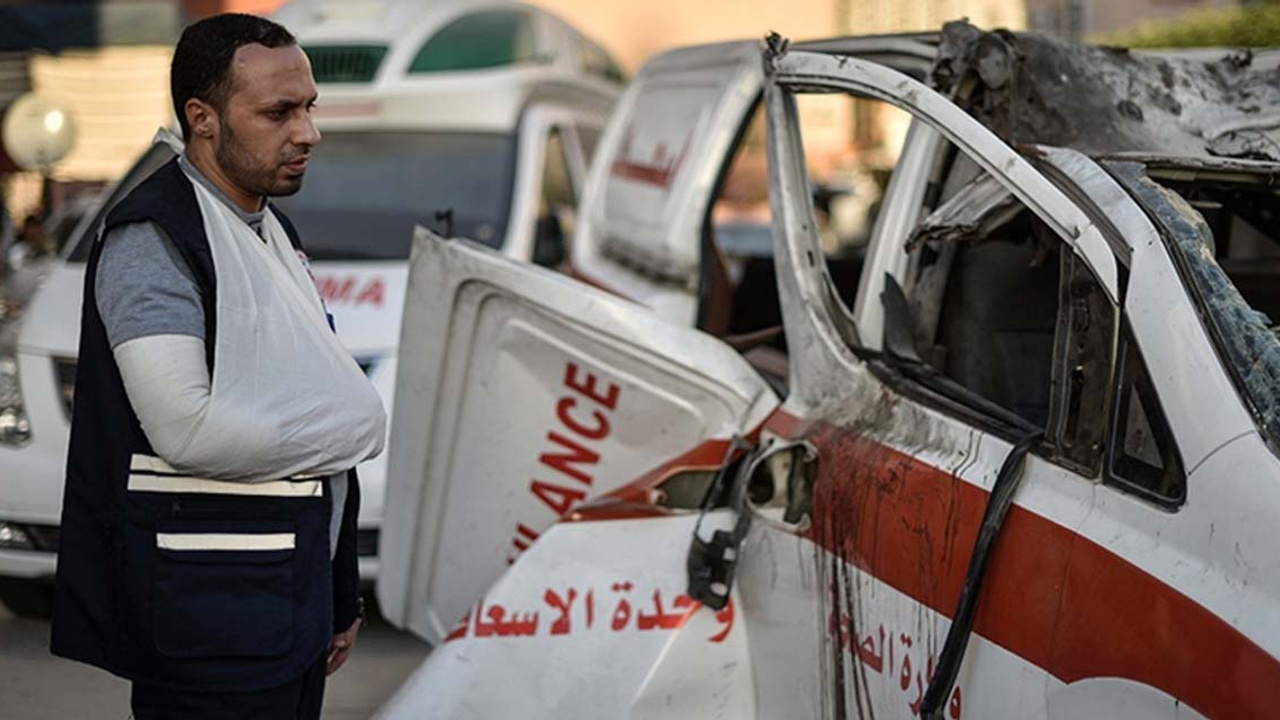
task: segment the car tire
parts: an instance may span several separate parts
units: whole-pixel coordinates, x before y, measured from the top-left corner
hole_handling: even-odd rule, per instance
[[[0,602],[14,615],[21,618],[36,619],[47,619],[52,615],[53,595],[53,584],[46,582],[14,578],[0,578]]]

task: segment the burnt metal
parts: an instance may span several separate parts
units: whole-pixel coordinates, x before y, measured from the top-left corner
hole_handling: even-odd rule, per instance
[[[1035,33],[985,32],[961,20],[945,24],[931,78],[935,88],[959,101],[969,112],[1011,144],[1033,143],[1072,148],[1092,155],[1131,151],[1202,157],[1217,156],[1280,160],[1280,131],[1274,118],[1263,117],[1266,110],[1280,105],[1280,74],[1267,64],[1224,51],[1215,56],[1189,52],[1131,52],[1127,49],[1066,42]]]
[[[1025,457],[1042,437],[1042,432],[1037,431],[1026,435],[1015,445],[1007,456],[994,483],[974,547],[959,600],[940,656],[937,670],[930,681],[919,714],[923,720],[942,720],[945,703],[953,688],[973,627],[990,556],[1021,480]]]

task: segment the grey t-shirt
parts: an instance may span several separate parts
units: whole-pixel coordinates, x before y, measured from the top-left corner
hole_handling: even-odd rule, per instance
[[[160,227],[149,221],[120,226],[112,230],[101,252],[95,284],[96,303],[112,348],[136,338],[168,334],[188,335],[204,339],[204,313],[200,292],[189,266],[171,241]],[[266,209],[251,213],[244,211],[210,181],[183,154],[178,163],[189,179],[199,183],[235,212],[238,217],[260,235]],[[335,554],[348,487],[346,474],[341,473],[330,477],[332,504],[330,534],[331,558]]]

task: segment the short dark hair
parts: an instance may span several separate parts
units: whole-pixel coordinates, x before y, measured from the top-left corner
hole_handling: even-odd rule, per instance
[[[184,140],[189,140],[190,130],[184,108],[188,100],[194,98],[210,103],[220,112],[231,88],[231,62],[238,48],[250,44],[260,44],[272,49],[296,44],[296,38],[281,25],[258,16],[236,13],[225,13],[206,18],[187,27],[178,41],[171,64],[170,85],[172,100]]]

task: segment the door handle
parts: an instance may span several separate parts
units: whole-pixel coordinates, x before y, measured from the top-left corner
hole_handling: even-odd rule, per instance
[[[785,522],[796,526],[807,521],[812,510],[812,489],[817,467],[817,452],[809,442],[771,441],[749,456],[734,469],[732,460],[737,453],[750,447],[741,437],[734,437],[720,470],[704,497],[686,561],[689,596],[716,610],[722,609],[728,602],[739,557],[740,546],[749,529],[752,517],[750,504],[768,504],[785,492],[786,501]],[[723,502],[735,513],[734,525],[729,530],[715,529],[709,538],[703,538],[702,525],[708,512]],[[784,487],[780,488],[772,465],[783,464]]]

